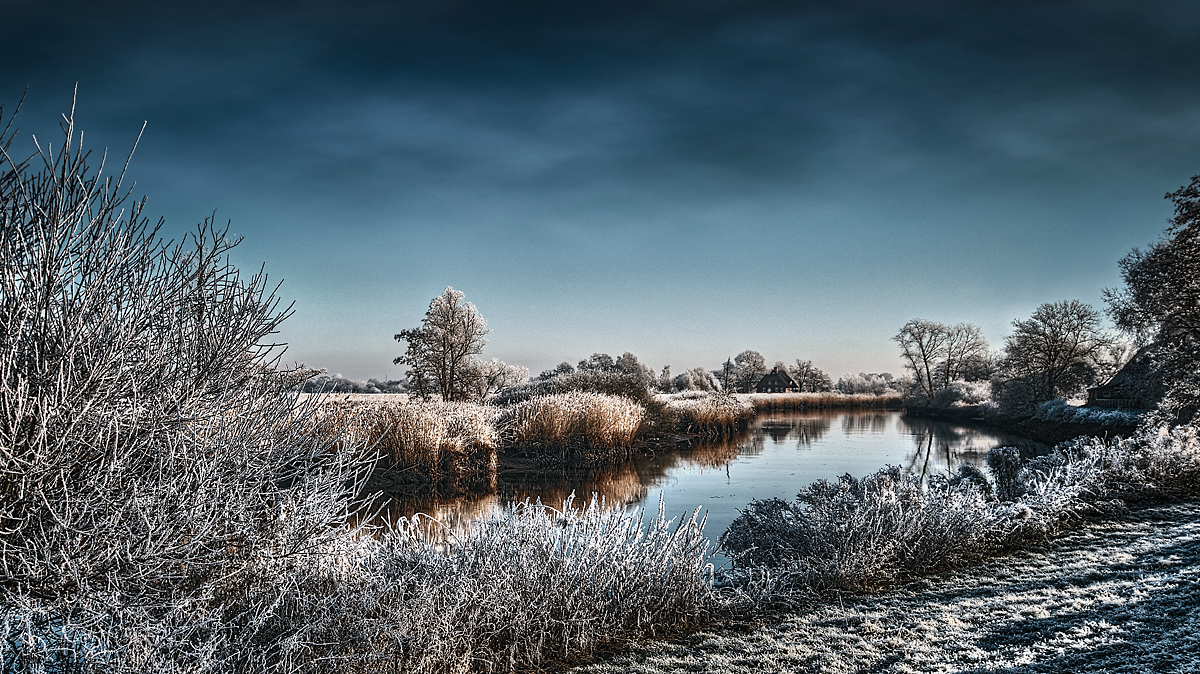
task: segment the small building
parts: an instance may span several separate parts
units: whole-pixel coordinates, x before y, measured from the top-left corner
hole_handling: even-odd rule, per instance
[[[755,393],[776,393],[799,392],[801,388],[788,373],[785,369],[775,367],[759,381],[755,388]]]
[[[1158,345],[1152,344],[1141,349],[1105,384],[1088,389],[1088,406],[1112,409],[1122,408],[1137,409],[1153,407],[1161,396],[1161,382],[1157,376],[1152,357]]]

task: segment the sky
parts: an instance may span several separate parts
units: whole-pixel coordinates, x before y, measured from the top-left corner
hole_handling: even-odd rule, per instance
[[[169,237],[179,237],[211,214],[244,239],[233,259],[246,272],[264,267],[296,312],[281,327],[286,359],[356,379],[400,377],[398,331],[418,325],[431,299],[449,285],[464,292],[493,330],[483,354],[540,371],[560,362],[629,351],[654,368],[712,367],[748,348],[772,361],[807,359],[830,374],[903,370],[893,336],[909,318],[978,324],[993,347],[1041,303],[1077,298],[1102,309],[1101,290],[1121,284],[1117,261],[1132,248],[1158,239],[1172,210],[1163,197],[1200,172],[1200,13],[1196,2],[894,2],[410,0],[406,2],[164,3],[0,0],[6,31],[0,46],[0,98],[8,115],[26,90],[17,148],[32,149],[31,133],[51,142],[78,84],[75,118],[88,147],[124,158],[146,122],[128,174]]]

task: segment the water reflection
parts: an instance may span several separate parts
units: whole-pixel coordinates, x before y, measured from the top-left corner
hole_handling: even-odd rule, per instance
[[[1046,449],[1031,442],[977,428],[928,419],[904,417],[896,411],[823,411],[807,413],[777,413],[760,417],[745,434],[727,441],[677,449],[671,447],[617,466],[588,470],[534,471],[517,460],[502,461],[495,494],[441,499],[418,495],[393,496],[386,504],[386,515],[394,518],[421,512],[448,524],[477,517],[502,503],[538,500],[557,507],[573,492],[576,506],[583,506],[594,492],[611,504],[644,506],[653,511],[661,497],[673,516],[700,506],[709,511],[708,532],[715,539],[750,500],[776,497],[791,499],[800,488],[818,479],[835,479],[844,473],[861,476],[893,464],[927,480],[931,475],[952,473],[964,462],[981,467],[990,448],[1014,444],[1030,455]],[[841,434],[829,433],[835,426],[842,430]]]

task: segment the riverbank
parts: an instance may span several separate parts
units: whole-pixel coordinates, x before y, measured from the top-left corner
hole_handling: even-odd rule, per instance
[[[1138,425],[1126,423],[1069,422],[1040,419],[1034,416],[1017,418],[1004,415],[984,405],[968,405],[970,406],[936,407],[906,406],[904,410],[906,416],[929,418],[964,424],[981,426],[1050,445],[1054,445],[1080,436],[1101,437],[1131,437]]]
[[[664,674],[678,672],[918,672],[1001,671],[1009,673],[1088,672],[1200,671],[1200,499],[1134,507],[1121,516],[1091,522],[1052,541],[989,560],[971,567],[925,578],[891,591],[876,594],[843,596],[798,613],[779,615],[754,630],[712,629],[695,634],[679,643],[651,642],[635,645],[603,662],[571,670],[576,674]]]

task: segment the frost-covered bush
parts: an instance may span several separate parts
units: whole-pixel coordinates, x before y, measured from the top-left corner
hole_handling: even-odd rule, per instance
[[[1039,404],[1033,417],[1042,420],[1069,423],[1082,423],[1112,425],[1134,426],[1140,423],[1142,419],[1141,413],[1123,409],[1106,409],[1091,407],[1080,407],[1072,405],[1060,399],[1055,399]]]
[[[330,651],[326,669],[339,671],[339,660],[357,663],[365,672],[386,664],[385,670],[403,672],[533,671],[553,661],[581,662],[598,648],[626,638],[657,635],[708,623],[724,605],[713,591],[707,539],[702,535],[703,520],[694,513],[676,523],[666,518],[661,505],[657,516],[606,507],[594,500],[583,510],[568,503],[560,510],[532,503],[513,505],[471,525],[441,548],[426,539],[418,522],[401,520],[392,533],[367,543],[369,552],[343,580],[329,589],[345,608],[313,616],[325,629],[315,630]]]
[[[966,381],[954,381],[934,393],[932,404],[938,407],[949,407],[956,404],[975,405],[988,401],[991,393],[991,382],[983,381],[970,382]]]
[[[320,566],[353,545],[352,502],[364,473],[359,453],[335,449],[351,440],[319,416],[316,400],[298,401],[287,373],[279,374],[272,336],[291,311],[280,303],[263,273],[244,277],[227,259],[236,242],[208,221],[176,245],[164,242],[143,215],[143,202],[128,200],[120,179],[90,168],[69,116],[57,154],[39,151],[26,161],[13,159],[11,135],[0,142],[0,348],[0,642],[6,672],[73,671],[234,671],[296,668],[297,658],[308,659],[304,617],[294,613],[283,587],[311,591]]]
[[[1003,549],[1053,535],[1088,515],[1112,512],[1128,500],[1167,498],[1197,493],[1200,483],[1200,435],[1195,427],[1180,427],[1170,430],[1146,431],[1133,438],[1112,440],[1081,438],[1058,446],[1052,453],[1023,462],[1015,449],[1003,448],[989,453],[989,466],[995,479],[994,491],[976,470],[965,469],[953,480],[935,480],[924,490],[918,478],[891,467],[860,479],[846,475],[836,483],[820,481],[802,490],[793,503],[778,499],[752,502],[724,535],[721,543],[734,563],[732,579],[764,595],[767,601],[787,601],[825,589],[859,589],[875,587],[978,559]]]
[[[945,479],[935,479],[928,489],[922,487],[920,478],[891,467],[859,479],[846,474],[835,482],[821,480],[801,490],[793,503],[777,499],[752,502],[725,533],[721,543],[737,569],[765,568],[797,591],[832,589],[855,590],[874,588],[985,556],[1004,544],[1009,533],[1005,515],[988,504],[987,492],[968,479],[950,485]]]
[[[859,373],[857,374],[844,374],[834,386],[835,390],[843,394],[862,394],[881,395],[903,391],[904,382],[903,378],[898,379],[889,373]]]

